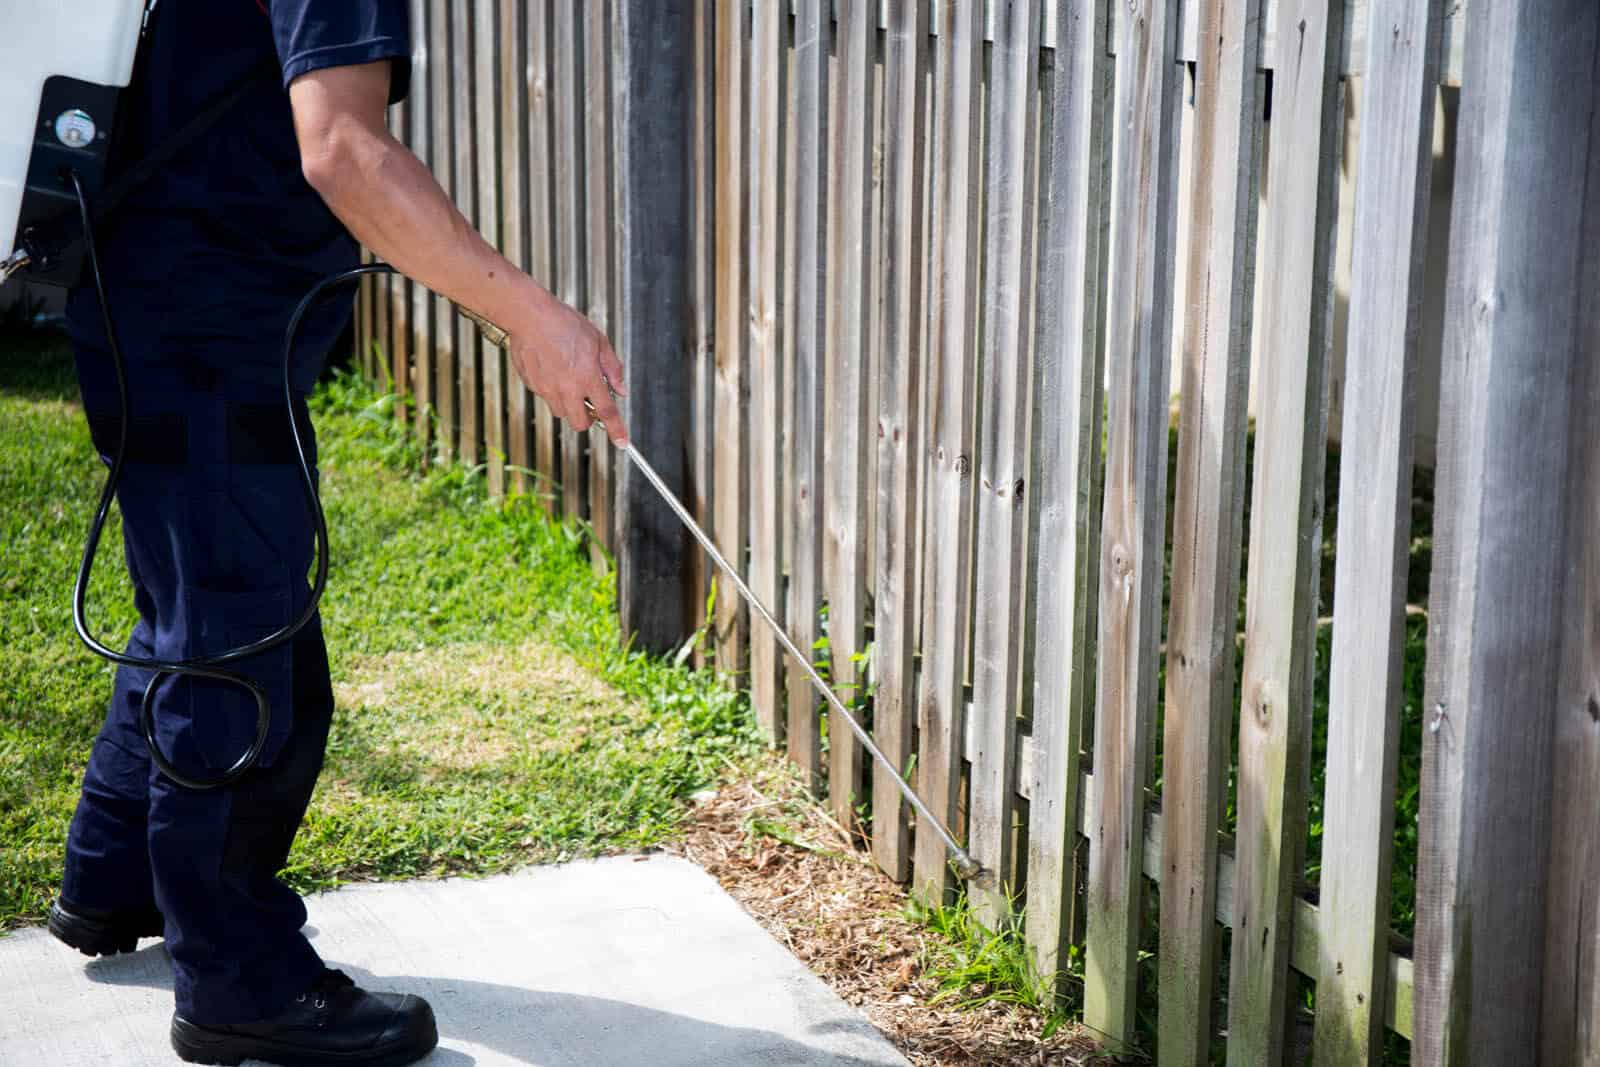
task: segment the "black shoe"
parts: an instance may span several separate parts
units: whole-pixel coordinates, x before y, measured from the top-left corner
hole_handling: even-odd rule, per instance
[[[321,1067],[325,1065],[360,1065],[364,1067],[401,1067],[425,1056],[437,1045],[437,1029],[432,1009],[424,999],[411,995],[365,992],[340,971],[330,969],[280,1016],[257,1023],[209,1026],[191,1022],[175,1014],[171,1026],[171,1041],[180,1058],[188,1062],[232,1067],[249,1058],[287,1067]]]
[[[66,904],[59,898],[50,907],[47,928],[54,937],[90,957],[105,956],[134,951],[139,937],[161,937],[163,930],[163,918],[155,909],[133,912],[104,911]]]

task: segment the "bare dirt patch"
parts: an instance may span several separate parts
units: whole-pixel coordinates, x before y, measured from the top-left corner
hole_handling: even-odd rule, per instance
[[[809,799],[794,776],[776,758],[714,791],[699,795],[684,835],[664,848],[700,864],[767,929],[847,1001],[862,1011],[917,1067],[1015,1067],[1106,1062],[1094,1043],[1083,1032],[1064,1026],[1048,1039],[1041,1037],[1045,1021],[1036,1013],[1013,1005],[991,1004],[965,1010],[937,999],[939,988],[921,969],[931,933],[906,915],[906,890],[880,872],[841,826]]]

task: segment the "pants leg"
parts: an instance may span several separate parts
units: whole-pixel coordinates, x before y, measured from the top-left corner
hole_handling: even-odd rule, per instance
[[[120,666],[117,673],[112,702],[91,754],[69,835],[61,897],[69,903],[101,911],[140,913],[156,906],[146,838],[150,758],[137,724],[138,701],[149,678],[148,672]],[[130,655],[151,656],[150,626],[141,619],[126,648]]]
[[[245,1022],[273,1016],[318,976],[323,964],[299,930],[306,918],[303,902],[277,878],[320,770],[333,705],[321,628],[315,619],[291,644],[230,666],[265,689],[273,709],[268,746],[257,768],[226,788],[198,791],[182,788],[153,770],[137,720],[149,674],[121,670],[113,703],[90,765],[69,841],[63,896],[88,907],[121,908],[147,886],[166,918],[166,947],[173,961],[178,1012],[195,1022]],[[129,461],[119,490],[130,569],[137,579],[142,619],[133,646],[171,660],[211,654],[258,639],[301,615],[310,595],[304,578],[312,557],[311,519],[280,408],[276,423],[262,416],[274,404],[271,390],[221,377],[181,358],[148,360],[128,375],[134,390]],[[168,759],[187,774],[210,778],[229,766],[255,734],[255,700],[240,686],[170,675],[160,683],[153,701],[157,736]],[[92,423],[108,418],[91,385],[108,377],[92,352],[80,353],[80,374]],[[95,436],[103,451],[112,445],[102,431]]]

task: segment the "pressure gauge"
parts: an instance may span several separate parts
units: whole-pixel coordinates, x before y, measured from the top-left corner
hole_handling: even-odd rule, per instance
[[[64,145],[70,148],[85,148],[94,141],[97,130],[95,122],[89,114],[79,109],[73,109],[62,112],[54,121],[54,131],[57,139]]]

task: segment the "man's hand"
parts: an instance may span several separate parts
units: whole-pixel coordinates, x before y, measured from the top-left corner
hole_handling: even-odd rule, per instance
[[[561,303],[492,248],[458,211],[422,163],[388,131],[385,121],[391,65],[386,61],[320,70],[297,77],[288,89],[306,179],[357,239],[410,278],[510,331],[510,359],[524,382],[576,430],[586,430],[594,420],[582,403],[588,398],[613,441],[626,446],[628,435],[611,393],[625,394],[622,367],[607,339],[583,315]]]
[[[555,415],[580,432],[599,420],[618,448],[628,445],[626,429],[613,395],[626,395],[624,369],[607,338],[586,317],[539,289],[529,304],[529,313],[506,327],[510,333],[509,349],[512,363],[523,381],[550,406]],[[592,416],[585,405],[585,399],[594,405]]]

